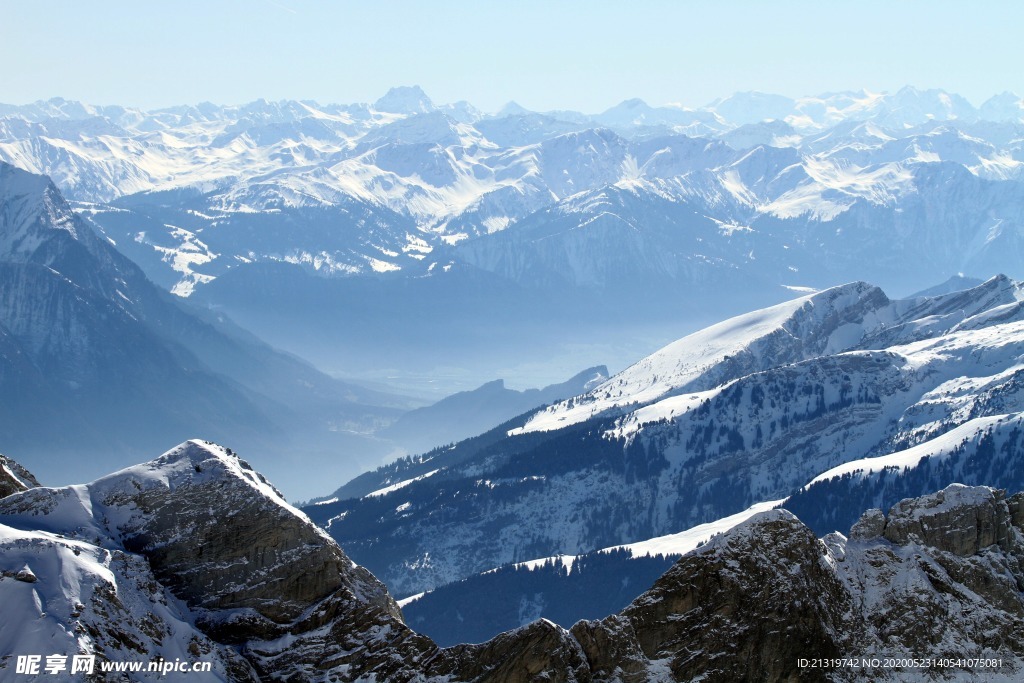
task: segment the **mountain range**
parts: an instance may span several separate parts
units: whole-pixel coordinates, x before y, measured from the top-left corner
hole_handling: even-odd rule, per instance
[[[1022,122],[1020,97],[1004,93],[976,108],[954,93],[906,88],[894,93],[851,92],[796,99],[744,92],[697,109],[628,101],[603,113],[531,112],[512,104],[496,114],[484,114],[466,103],[436,105],[418,87],[396,88],[373,104],[333,105],[288,101],[229,106],[206,104],[147,111],[55,100],[0,108],[0,159],[51,177],[79,211],[162,287],[223,313],[269,342],[334,373],[373,382],[398,382],[407,392],[428,389],[435,400],[501,376],[521,386],[541,386],[595,364],[621,367],[670,340],[721,318],[844,282],[864,279],[905,295],[956,274],[1021,277]]]
[[[715,525],[673,539],[685,530],[733,516],[734,524],[768,507],[790,506],[821,534],[848,527],[868,507],[885,507],[957,482],[1019,488],[1023,285],[1001,275],[963,291],[893,300],[873,284],[851,283],[733,318],[678,340],[620,372],[584,394],[526,414],[472,439],[382,468],[304,511],[403,599],[513,563],[545,563],[668,537],[636,553],[679,555],[723,529]],[[550,586],[537,609],[569,610]],[[503,574],[465,587],[475,590],[483,584],[499,595]],[[451,605],[459,591],[450,585],[442,602]]]
[[[0,108],[0,393],[0,506],[0,670],[12,669],[18,654],[93,654],[102,662],[138,659],[207,661],[214,680],[597,681],[858,679],[899,680],[972,674],[1017,681],[1022,667],[1024,500],[1021,462],[1024,412],[1024,184],[1024,105],[1017,95],[999,95],[978,108],[942,90],[831,94],[798,99],[744,92],[697,109],[629,101],[601,114],[528,111],[512,103],[491,116],[466,103],[436,105],[417,87],[395,88],[373,104],[290,102],[184,106],[150,112],[59,100]],[[860,663],[813,671],[801,660],[855,655],[980,657],[983,662],[936,671]],[[271,482],[312,501],[293,508]]]

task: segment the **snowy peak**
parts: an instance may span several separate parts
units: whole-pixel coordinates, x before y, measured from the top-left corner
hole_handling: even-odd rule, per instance
[[[125,469],[88,484],[88,488],[103,492],[120,491],[144,491],[152,487],[173,491],[180,488],[197,487],[216,482],[219,487],[235,486],[249,491],[248,495],[262,497],[305,520],[305,516],[287,503],[281,493],[247,463],[231,450],[208,441],[193,439],[176,446],[152,461]]]
[[[78,227],[73,213],[49,178],[26,172],[0,160],[0,260],[26,260],[57,231],[65,233],[74,239],[78,238]]]
[[[859,282],[834,288],[730,319],[680,339],[641,360],[584,395],[558,403],[536,414],[516,433],[557,429],[597,416],[640,407],[670,396],[705,391],[739,377],[780,364],[850,348],[883,322],[889,300],[879,288]]]
[[[0,454],[0,498],[36,487],[41,486],[32,473],[15,461]]]
[[[331,539],[285,501],[269,483],[229,449],[193,439],[150,461],[112,474],[85,485],[51,489],[37,488],[0,499],[0,523],[29,531],[39,530],[92,540],[103,546],[144,556],[155,575],[192,609],[203,612],[207,630],[232,632],[236,636],[273,633],[280,625],[300,616],[309,605],[344,588],[397,614],[381,585],[354,566]],[[241,624],[235,621],[235,610],[252,612]],[[298,568],[318,567],[312,576]],[[204,548],[197,557],[195,547]]]
[[[743,268],[781,284],[791,271],[802,273],[799,285],[818,286],[862,277],[897,285],[888,263],[866,271],[862,256],[896,231],[916,233],[900,244],[928,244],[919,272],[1006,271],[1019,242],[1018,187],[1024,172],[1016,123],[981,123],[964,100],[946,92],[905,89],[895,93],[831,93],[797,100],[761,93],[740,93],[701,109],[650,105],[634,98],[595,116],[568,112],[533,113],[511,107],[499,117],[484,117],[464,103],[436,107],[418,86],[394,88],[373,106],[261,100],[237,106],[199,105],[148,111],[55,101],[24,107],[0,107],[0,158],[30,170],[49,173],[72,201],[118,203],[80,209],[159,282],[181,295],[200,290],[231,268],[282,260],[337,275],[413,269],[423,251],[488,237],[577,194],[614,185],[655,187],[663,198],[694,203],[694,210],[722,224],[726,239],[700,237],[719,254],[699,253],[707,265],[668,264],[675,277],[699,269]],[[333,230],[296,244],[303,230],[261,230],[258,241],[224,225],[255,220],[275,225],[313,208],[342,213],[354,203],[394,213],[380,230]],[[830,251],[820,264],[802,263],[797,249],[769,260],[763,253],[810,245]],[[920,166],[956,166],[962,172],[951,178],[918,172]],[[925,233],[955,233],[952,250],[926,240]],[[771,150],[732,168],[747,150],[786,147],[787,156]],[[990,107],[1015,107],[1013,96],[1000,96]],[[596,128],[614,129],[621,141],[590,133]],[[951,200],[960,193],[975,198],[976,207]],[[631,220],[644,233],[651,222],[643,216]],[[1004,186],[978,185],[978,179],[1015,182]],[[817,223],[833,223],[835,229],[813,230]],[[200,188],[199,196],[185,196],[184,188]],[[859,237],[883,225],[871,241]],[[731,240],[734,226],[749,234]],[[618,248],[607,241],[591,248]],[[920,272],[908,287],[920,287]]]
[[[715,111],[725,119],[738,125],[754,124],[770,120],[783,120],[793,112],[796,102],[788,97],[754,91],[736,93],[729,97],[712,102],[707,108]]]
[[[409,115],[429,112],[435,110],[434,104],[422,89],[418,86],[405,86],[393,87],[372,105],[376,111]]]
[[[1024,98],[1014,93],[1007,91],[991,98],[983,103],[979,109],[979,114],[982,119],[988,121],[1010,122],[1019,123],[1024,122]]]
[[[0,642],[8,652],[32,652],[37,640],[46,641],[45,652],[94,653],[100,660],[126,658],[124,642],[140,652],[194,660],[200,652],[215,663],[214,680],[261,680],[255,671],[270,665],[278,672],[291,670],[303,642],[321,658],[329,648],[342,665],[347,654],[338,645],[321,641],[325,629],[344,629],[345,637],[389,653],[390,639],[370,636],[373,629],[396,630],[399,642],[407,635],[398,610],[382,585],[364,570],[354,565],[333,541],[287,505],[266,481],[229,450],[207,442],[189,441],[146,463],[117,472],[84,486],[31,490],[0,499],[0,592],[8,618],[0,626]],[[314,620],[304,618],[317,606],[321,611]],[[39,624],[39,629],[23,629],[25,623]],[[277,640],[287,636],[286,648]],[[239,646],[235,652],[223,643]]]
[[[977,116],[977,112],[971,104],[961,96],[936,89],[919,90],[911,86],[906,86],[885,100],[885,108],[889,115],[883,118],[883,124],[887,122],[891,125],[900,124],[907,126],[934,120],[974,120]]]
[[[305,515],[291,507],[276,489],[229,449],[205,441],[191,440],[167,451],[156,459],[115,472],[87,484],[55,488],[36,487],[27,489],[23,494],[5,499],[0,507],[0,515],[6,515],[8,525],[19,519],[24,526],[30,525],[35,510],[45,510],[49,516],[47,529],[54,532],[78,530],[79,534],[87,531],[113,542],[151,523],[162,512],[153,502],[175,494],[180,498],[190,491],[217,491],[215,498],[207,499],[210,504],[226,504],[229,500],[246,501],[249,506],[256,500],[264,501],[308,524]],[[150,505],[132,508],[144,499],[150,501]]]

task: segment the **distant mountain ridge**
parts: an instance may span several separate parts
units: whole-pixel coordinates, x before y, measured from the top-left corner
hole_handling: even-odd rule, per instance
[[[484,432],[494,426],[542,405],[583,393],[607,379],[609,370],[603,366],[596,366],[582,371],[566,381],[541,388],[519,391],[506,388],[503,380],[494,380],[474,390],[454,394],[434,404],[405,413],[380,432],[381,436],[394,440],[413,453],[423,453],[435,447],[453,443]]]
[[[537,113],[512,106],[490,116],[463,102],[442,106],[417,87],[396,88],[373,104],[332,105],[293,101],[176,107],[150,112],[57,100],[1,109],[0,158],[31,171],[49,173],[79,212],[166,290],[226,313],[262,338],[337,374],[376,382],[461,369],[467,378],[439,389],[438,397],[475,386],[499,374],[520,385],[539,386],[598,362],[616,366],[721,317],[850,281],[870,281],[897,293],[911,293],[953,275],[1024,277],[1023,125],[1017,96],[1003,94],[978,109],[953,93],[905,88],[893,93],[846,92],[797,99],[743,92],[698,109],[629,100],[595,116],[566,111]],[[608,331],[603,343],[624,352],[616,356],[582,348]],[[488,367],[483,348],[508,358],[502,374]],[[398,343],[422,335],[439,340],[429,347]],[[544,363],[551,369],[526,376]]]
[[[30,105],[0,107],[0,159],[49,176],[74,200],[106,205],[123,196],[142,195],[120,206],[147,216],[157,210],[162,220],[148,229],[118,227],[119,218],[103,205],[90,209],[118,242],[138,252],[179,255],[166,261],[160,282],[174,274],[183,295],[246,259],[291,260],[331,274],[407,269],[442,245],[498,231],[531,213],[578,193],[629,181],[645,181],[673,197],[712,193],[749,206],[714,218],[743,227],[761,213],[782,217],[810,211],[828,217],[848,203],[841,195],[862,196],[876,203],[900,189],[883,165],[956,161],[984,178],[1020,178],[1020,98],[1004,93],[977,109],[958,96],[940,91],[905,88],[895,93],[843,93],[796,99],[742,92],[699,109],[651,106],[634,99],[593,116],[569,112],[534,113],[516,109],[489,116],[464,103],[437,107],[419,87],[394,88],[374,104],[322,105],[312,102],[262,100],[239,106],[202,104],[146,112],[114,106],[98,107],[57,99]],[[216,227],[242,213],[334,208],[354,212],[349,221],[395,221],[389,210],[413,219],[409,225],[393,226],[352,250],[323,238],[303,244],[275,227],[272,243],[238,243]],[[790,178],[763,176],[764,188],[727,169],[760,144],[798,151],[795,161],[807,170]],[[741,130],[768,122],[787,126],[762,139]],[[703,144],[680,149],[679,139],[733,140],[699,152]],[[714,171],[705,182],[682,174],[694,170]],[[164,192],[192,193],[187,203]],[[671,186],[682,175],[690,189]],[[842,176],[857,175],[858,189]]]

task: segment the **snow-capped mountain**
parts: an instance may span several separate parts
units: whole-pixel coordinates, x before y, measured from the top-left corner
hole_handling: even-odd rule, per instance
[[[904,500],[924,495],[954,481],[974,485],[988,481],[1008,490],[1024,489],[1024,471],[1021,460],[1024,416],[1018,413],[973,418],[936,438],[884,455],[847,462],[822,473],[784,499],[758,503],[738,513],[673,534],[575,556],[562,555],[521,562],[493,569],[399,601],[410,624],[442,643],[451,642],[449,633],[474,641],[490,638],[502,630],[519,627],[542,615],[567,628],[581,619],[600,618],[615,612],[640,595],[656,568],[689,552],[765,510],[781,507],[793,512],[819,536],[848,531],[868,509],[889,509]],[[992,412],[999,411],[999,404],[990,405]]]
[[[33,475],[21,465],[15,461],[0,454],[0,497],[4,497],[13,493],[26,490],[40,485]]]
[[[541,346],[576,362],[558,364],[541,382],[614,359],[595,353],[579,359],[579,333],[608,315],[615,334],[646,327],[641,335],[606,342],[634,358],[681,334],[679,320],[691,320],[689,332],[719,317],[786,300],[796,288],[821,288],[860,279],[906,294],[957,274],[1022,276],[1024,127],[1015,95],[1001,94],[977,109],[953,93],[906,88],[894,93],[834,93],[797,99],[743,92],[698,109],[629,100],[600,114],[532,112],[511,104],[496,115],[484,114],[465,103],[439,105],[417,87],[396,88],[372,104],[324,105],[309,101],[255,102],[239,106],[199,105],[144,111],[55,100],[0,108],[0,158],[30,171],[48,173],[86,217],[163,288],[224,311],[263,339],[349,377],[370,366],[390,369],[369,380],[456,368],[480,344],[438,344],[433,351],[401,345],[391,363],[348,337],[343,319],[377,337],[399,340],[437,333],[459,339],[474,334],[464,280],[491,278],[474,296],[484,310],[501,310],[523,300],[529,325],[545,331]],[[406,301],[422,297],[442,311],[436,329],[427,329],[385,295],[396,289]],[[505,349],[513,372],[553,361],[519,340]],[[450,383],[442,395],[478,385],[495,373],[474,366],[464,384]],[[500,339],[523,337],[512,315],[494,333]],[[376,308],[353,301],[353,293],[378,298]]]
[[[269,455],[258,443],[304,445],[308,456],[333,450],[347,441],[336,430],[370,431],[399,411],[383,406],[397,399],[328,378],[305,363],[276,352],[223,318],[192,308],[151,284],[137,267],[99,236],[73,211],[50,180],[0,163],[0,360],[2,393],[19,399],[6,402],[0,416],[2,446],[52,482],[98,475],[143,448],[200,431],[234,437],[244,444],[251,438],[255,457]],[[288,486],[301,485],[300,479],[288,476],[289,465],[279,458],[281,480]],[[338,471],[355,475],[369,463],[339,463]],[[268,461],[269,471],[279,467]]]
[[[230,451],[206,442],[187,442],[152,461],[120,471],[87,484],[63,488],[35,488],[0,499],[0,537],[3,544],[4,578],[0,583],[7,615],[0,631],[6,654],[93,654],[101,661],[174,660],[211,662],[210,680],[257,681],[269,671],[303,671],[317,660],[298,652],[322,636],[303,613],[313,605],[334,611],[326,625],[343,626],[343,638],[371,640],[367,631],[391,622],[401,629],[400,613],[382,585],[347,558],[341,550],[294,508],[260,475]],[[15,661],[7,657],[1,666],[11,670]],[[280,639],[290,632],[289,649]],[[139,678],[157,680],[159,673]]]
[[[19,657],[39,656],[37,671],[14,674],[38,681],[67,672],[72,657],[92,658],[95,678],[114,664],[161,662],[207,666],[204,681],[313,680],[413,680],[436,683],[548,680],[571,683],[712,678],[790,680],[808,669],[800,660],[808,648],[826,658],[859,651],[867,655],[854,672],[845,666],[826,665],[835,680],[858,680],[867,669],[874,680],[903,680],[929,670],[909,663],[894,669],[870,662],[875,654],[898,658],[960,658],[966,651],[985,662],[948,664],[953,673],[982,672],[988,680],[1016,680],[1024,666],[1024,644],[1020,637],[1024,494],[953,485],[932,495],[902,501],[888,512],[867,510],[847,536],[831,534],[819,539],[790,512],[763,511],[683,556],[644,594],[616,615],[577,623],[569,630],[542,619],[479,644],[442,648],[408,628],[388,591],[236,454],[210,443],[191,440],[154,459],[85,484],[61,488],[34,487],[0,498],[0,587],[5,611],[0,633],[5,652],[0,671],[14,671]],[[166,674],[141,668],[131,680],[163,680]]]
[[[913,165],[953,161],[984,177],[1020,177],[1020,98],[1005,92],[976,109],[954,93],[906,88],[894,93],[838,93],[796,100],[762,93],[741,93],[695,110],[675,105],[656,107],[632,99],[594,117],[571,112],[532,113],[515,106],[487,116],[462,103],[437,107],[419,87],[393,88],[372,105],[321,105],[311,102],[254,102],[246,105],[179,107],[149,112],[55,100],[0,108],[0,159],[48,176],[73,200],[104,204],[90,209],[101,224],[111,221],[111,237],[120,243],[137,240],[148,248],[162,282],[176,272],[181,281],[196,280],[194,273],[213,276],[251,260],[290,260],[339,274],[410,267],[405,254],[425,258],[434,247],[502,230],[525,216],[582,192],[636,179],[655,181],[671,196],[692,197],[695,189],[713,209],[715,194],[734,198],[747,205],[746,216],[709,214],[726,225],[749,226],[758,215],[835,217],[857,196],[883,206],[908,183],[906,173]],[[262,228],[263,238],[246,244],[219,244],[219,226],[244,214],[356,206],[371,212],[385,207],[412,220],[349,247],[291,239],[286,230]],[[785,177],[738,178],[730,165],[760,144],[796,149]],[[159,207],[158,223],[147,230],[119,228],[112,200],[141,193],[156,194],[143,216]],[[970,135],[985,148],[963,160],[950,145],[917,145],[921,132],[938,125]],[[669,164],[680,138],[701,140],[683,166]],[[1017,126],[1012,133],[979,134],[984,123]],[[735,149],[729,158],[708,141],[721,136]],[[771,134],[757,135],[750,126],[776,125]],[[687,175],[696,170],[708,172],[707,182]]]
[[[757,503],[785,499],[820,475],[847,462],[893,453],[937,439],[975,418],[1021,412],[1017,380],[1024,354],[1021,315],[1024,286],[1002,276],[965,291],[911,299],[889,299],[879,288],[858,282],[723,322],[665,347],[581,396],[564,401],[462,443],[389,467],[380,489],[356,498],[312,506],[306,511],[402,597],[505,564],[564,554],[573,555],[670,534],[739,512]],[[939,487],[957,481],[939,477]]]

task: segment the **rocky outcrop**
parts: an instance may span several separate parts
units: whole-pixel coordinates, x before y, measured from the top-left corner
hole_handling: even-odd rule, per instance
[[[31,488],[41,486],[30,472],[18,463],[7,457],[0,454],[0,498]]]
[[[342,588],[396,617],[401,613],[380,582],[350,561],[336,544],[330,541],[242,459],[212,444],[190,441],[147,465],[145,470],[96,482],[93,495],[106,507],[132,508],[139,511],[115,526],[126,550],[144,555],[162,582],[199,612],[221,636],[236,641],[280,635],[280,625],[292,623],[312,605]],[[146,470],[171,473],[173,486],[150,478]],[[211,514],[211,502],[216,502],[215,513]]]
[[[1005,500],[1005,492],[955,485],[931,495],[902,501],[892,508],[881,535],[898,546],[914,542],[961,557],[972,556],[991,546],[998,546],[1001,550],[1013,551],[1018,535],[1012,531],[1011,514]]]
[[[684,681],[904,680],[907,675],[933,680],[967,675],[967,669],[811,668],[800,660],[852,657],[982,657],[1000,660],[999,670],[974,670],[1010,681],[1024,672],[1024,497],[982,487],[953,486],[933,495],[901,502],[888,513],[868,511],[847,538],[837,533],[820,540],[792,514],[781,509],[760,513],[688,554],[620,614],[563,628],[543,619],[480,644],[442,648],[408,628],[384,587],[367,571],[353,564],[333,541],[287,503],[267,481],[226,448],[192,440],[151,461],[79,487],[25,490],[0,500],[0,596],[5,608],[0,637],[14,655],[45,651],[96,654],[101,660],[176,659],[210,661],[213,681],[386,681],[390,683],[578,683]],[[0,659],[0,672],[13,662]]]
[[[789,512],[777,510],[763,514],[686,556],[620,615],[600,621],[579,623],[571,630],[584,646],[596,681],[698,680],[716,681],[805,679],[813,673],[800,671],[798,659],[814,652],[816,657],[842,656],[842,615],[850,608],[851,597],[826,561],[819,541]]]
[[[1018,658],[1024,650],[1024,528],[1020,511],[1022,493],[1008,498],[1003,491],[982,487],[952,485],[934,494],[906,500],[894,505],[880,530],[876,523],[864,524],[866,519],[877,519],[879,511],[869,511],[854,528],[871,527],[875,535],[863,533],[847,549],[857,550],[846,577],[864,594],[867,621],[876,627],[866,635],[880,643],[898,636],[910,651],[938,652],[947,657],[966,647],[981,648],[993,652],[1007,652]]]
[[[328,670],[352,661],[357,671],[371,670],[377,660],[359,654],[378,641],[381,660],[415,661],[415,649],[436,650],[432,643],[412,633],[402,624],[400,612],[382,584],[365,570],[351,562],[333,541],[285,501],[270,484],[231,451],[207,442],[189,441],[147,463],[123,470],[84,486],[55,489],[34,489],[0,500],[0,524],[59,533],[92,550],[109,567],[119,557],[137,566],[122,575],[99,572],[95,591],[110,625],[138,623],[139,615],[119,609],[126,595],[145,605],[149,594],[167,594],[161,601],[184,606],[185,614],[173,615],[214,644],[196,652],[219,652],[218,661],[233,662],[228,645],[244,649],[250,658],[230,679],[285,678],[320,668]],[[98,645],[104,630],[84,623],[80,610],[69,608],[60,633],[88,633],[84,650],[104,655],[112,654]],[[65,594],[52,586],[52,602],[78,600],[78,589]],[[153,639],[134,638],[136,655],[154,649]],[[155,626],[155,633],[167,636],[174,629]],[[64,555],[58,546],[40,552]],[[236,664],[219,664],[220,670],[238,669]],[[140,579],[146,590],[134,590]]]

